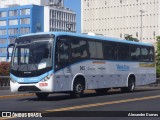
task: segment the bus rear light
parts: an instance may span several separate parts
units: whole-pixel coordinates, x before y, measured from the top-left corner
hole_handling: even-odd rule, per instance
[[[48,86],[48,83],[39,83],[39,86],[42,87]]]

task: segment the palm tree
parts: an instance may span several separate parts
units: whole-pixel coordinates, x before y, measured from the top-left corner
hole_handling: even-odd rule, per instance
[[[132,35],[126,34],[125,37],[126,40],[131,41],[139,42],[140,41],[136,38],[133,38]]]

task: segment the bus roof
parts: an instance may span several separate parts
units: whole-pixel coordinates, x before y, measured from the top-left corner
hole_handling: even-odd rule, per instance
[[[133,44],[138,45],[153,46],[152,44],[148,43],[141,42],[129,41],[124,39],[112,37],[106,36],[95,35],[93,36],[94,35],[81,34],[77,33],[65,32],[39,32],[37,33],[33,33],[20,36],[21,37],[26,37],[40,35],[48,35],[46,34],[51,35],[52,35],[52,34],[56,36],[62,35],[66,35],[71,36],[80,37],[94,39],[98,39],[106,41],[110,41],[124,43]]]

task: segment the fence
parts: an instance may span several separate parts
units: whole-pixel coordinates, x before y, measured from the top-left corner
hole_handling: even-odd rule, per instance
[[[4,86],[2,87],[6,86],[10,86],[10,76],[0,76],[0,86]]]

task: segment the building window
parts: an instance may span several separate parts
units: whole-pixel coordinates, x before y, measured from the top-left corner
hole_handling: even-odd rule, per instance
[[[136,32],[136,37],[138,37],[138,32]]]
[[[107,1],[105,1],[105,5],[107,5]]]
[[[0,26],[6,26],[6,20],[0,20]]]
[[[30,18],[22,18],[24,19],[20,19],[20,24],[30,24]]]
[[[21,28],[20,29],[20,34],[25,34],[30,33],[30,28],[28,27],[23,27]]]
[[[30,9],[23,9],[21,10],[20,11],[20,15],[30,15]]]
[[[9,15],[10,17],[13,16],[18,16],[18,10],[11,10],[13,11],[9,11]]]
[[[6,17],[7,16],[6,12],[0,12],[0,17]]]
[[[17,35],[18,33],[18,28],[10,28],[12,29],[8,29],[8,34],[11,35]]]
[[[6,54],[6,50],[7,52],[6,48],[0,48],[0,53],[5,54]]]
[[[6,39],[4,38],[0,38],[0,44],[6,44]]]
[[[3,30],[2,28],[0,31],[0,35],[6,35],[6,29]]]
[[[89,3],[87,3],[88,8],[89,7]]]
[[[9,20],[9,25],[18,25],[18,19],[13,19],[15,20]]]

